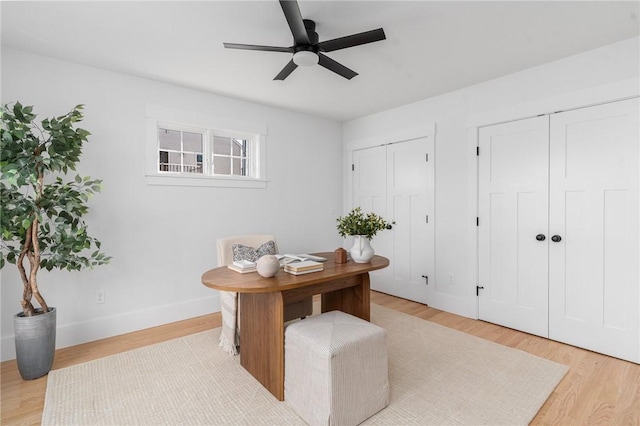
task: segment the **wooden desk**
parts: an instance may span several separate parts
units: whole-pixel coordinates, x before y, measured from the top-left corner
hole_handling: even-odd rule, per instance
[[[202,282],[206,286],[217,290],[239,292],[239,299],[241,334],[240,357],[241,365],[247,370],[279,400],[284,400],[284,306],[301,300],[308,296],[321,294],[321,312],[340,310],[369,321],[370,317],[370,288],[369,271],[385,268],[389,265],[388,259],[377,255],[369,263],[361,264],[350,261],[344,264],[335,264],[332,252],[317,254],[330,260],[324,262],[324,271],[295,276],[287,273],[281,269],[273,278],[263,278],[256,273],[240,274],[225,267],[221,267],[205,272],[202,276]]]

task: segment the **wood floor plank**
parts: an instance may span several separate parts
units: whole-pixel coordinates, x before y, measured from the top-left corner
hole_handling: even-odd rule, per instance
[[[532,421],[531,425],[640,425],[640,365],[635,364],[481,321],[474,320],[438,310],[418,303],[371,291],[371,302],[510,347],[525,351],[537,356],[570,366],[570,370]],[[208,315],[123,335],[57,350],[53,368],[57,369],[217,327],[221,324],[220,313]],[[40,425],[43,408],[47,377],[25,382],[20,378],[15,360],[1,363],[1,425]]]

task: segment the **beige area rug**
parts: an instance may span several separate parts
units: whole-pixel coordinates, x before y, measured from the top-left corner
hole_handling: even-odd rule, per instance
[[[49,372],[42,425],[217,425],[301,425],[305,424],[285,403],[277,400],[240,366],[238,357],[232,357],[217,346],[220,328]],[[388,407],[365,421],[367,425],[525,425],[532,419],[567,371],[568,367],[373,304],[371,321],[387,329],[390,369],[391,402]]]

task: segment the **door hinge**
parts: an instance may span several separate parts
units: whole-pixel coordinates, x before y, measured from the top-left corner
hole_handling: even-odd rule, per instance
[[[430,216],[426,215],[426,222],[428,225],[429,221],[429,217]]]
[[[480,152],[479,146],[477,146],[476,149],[476,155],[479,156],[479,152]]]
[[[351,168],[353,172],[355,170],[355,166],[356,165],[352,164],[352,168]]]
[[[428,280],[428,276],[426,275],[422,275],[422,279],[423,277],[426,281],[426,285],[430,284],[429,283]]]
[[[476,226],[479,226],[479,217],[476,217]]]
[[[480,290],[485,288],[482,286],[477,285],[476,288],[476,296],[479,296],[479,290]]]
[[[429,157],[427,156],[430,154],[426,153],[426,155],[425,159],[427,163],[429,161]]]

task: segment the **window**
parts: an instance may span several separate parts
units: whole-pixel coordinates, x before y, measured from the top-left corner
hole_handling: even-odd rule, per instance
[[[158,134],[159,156],[159,172],[194,173],[203,174],[203,134],[170,129],[166,128],[158,128]]]
[[[212,118],[203,112],[185,111],[172,108],[147,104],[147,148],[146,171],[147,183],[153,185],[211,186],[224,187],[265,188],[265,150],[266,126],[226,119]],[[242,131],[224,130],[233,128],[242,129]]]
[[[241,139],[230,137],[214,136],[213,141],[213,165],[212,174],[217,175],[242,176],[247,176],[247,149],[248,141],[245,139]]]

